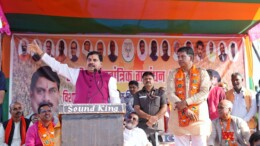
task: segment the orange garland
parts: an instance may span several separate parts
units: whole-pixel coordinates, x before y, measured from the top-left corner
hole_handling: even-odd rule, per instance
[[[233,140],[235,139],[234,136],[234,132],[231,132],[230,129],[231,122],[231,118],[230,117],[227,121],[227,124],[225,129],[224,130],[224,126],[221,120],[220,121],[221,128],[222,132],[222,139],[228,142],[229,146],[238,146],[236,142]]]
[[[185,100],[187,98],[186,95],[185,79],[185,75],[183,69],[179,68],[175,76],[175,93],[181,100]],[[190,76],[190,83],[189,96],[193,96],[195,94],[199,92],[200,88],[200,69],[198,69],[193,65],[189,72]],[[182,127],[188,126],[190,122],[190,119],[185,115],[185,111],[188,109],[185,109],[181,111],[178,111],[179,119],[179,126]],[[194,104],[187,107],[191,110],[198,116],[199,114],[199,106]]]
[[[49,125],[47,129],[45,126],[44,127],[41,121],[39,121],[38,124],[38,130],[39,136],[43,145],[44,146],[54,146],[54,140],[55,142],[54,137],[55,139],[54,132],[54,126],[52,122]]]

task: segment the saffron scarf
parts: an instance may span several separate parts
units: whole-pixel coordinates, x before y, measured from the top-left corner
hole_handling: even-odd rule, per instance
[[[185,84],[186,84],[185,78],[185,74],[183,69],[181,68],[180,67],[175,75],[175,81],[174,79],[175,85],[175,93],[179,98],[182,101],[190,97],[199,92],[200,88],[200,84],[201,78],[200,73],[200,69],[197,68],[193,65],[189,72],[190,76],[189,94],[187,98],[186,95],[186,88]],[[183,109],[185,110],[178,111],[179,125],[181,127],[185,127],[189,125],[190,121],[190,119],[185,115],[185,111],[188,109]],[[194,105],[189,105],[188,108],[193,111],[198,117],[199,113],[198,105],[192,104]]]
[[[51,122],[47,128],[43,125],[41,121],[39,121],[37,125],[38,125],[38,133],[40,138],[43,145],[44,146],[54,146],[55,139],[54,132],[54,124]]]
[[[21,117],[20,126],[21,141],[21,145],[25,144],[26,132],[26,122],[24,116]],[[10,136],[12,129],[12,127],[15,125],[13,125],[14,123],[12,118],[8,121],[7,126],[5,130],[5,143],[9,145],[11,145],[11,143],[9,143],[9,141],[11,134]]]

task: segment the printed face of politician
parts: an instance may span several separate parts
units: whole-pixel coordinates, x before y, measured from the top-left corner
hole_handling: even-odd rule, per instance
[[[56,82],[53,82],[49,80],[44,77],[39,77],[36,83],[34,88],[32,89],[31,94],[31,105],[34,113],[37,113],[37,110],[40,103],[44,101],[48,101],[52,103],[53,105],[53,111],[56,112],[57,112],[59,100],[59,93],[58,86]]]

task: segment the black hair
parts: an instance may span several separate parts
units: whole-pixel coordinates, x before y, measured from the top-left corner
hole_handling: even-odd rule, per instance
[[[46,44],[49,43],[52,45],[52,43],[49,39],[48,41],[47,39]]]
[[[153,77],[154,79],[154,74],[152,72],[148,71],[147,71],[143,73],[142,78],[144,78],[144,77],[149,75]]]
[[[94,51],[92,51],[88,53],[87,58],[88,60],[88,57],[94,55],[98,55],[98,57],[101,63],[102,61],[103,63],[103,58],[102,54],[98,53],[100,52]]]
[[[210,78],[215,77],[218,79],[218,82],[221,82],[221,78],[219,74],[216,70],[211,69],[207,69],[208,75],[209,73]]]
[[[236,76],[240,76],[243,80],[243,78],[242,74],[238,72],[235,72],[231,74],[231,78],[235,77]]]
[[[60,80],[57,73],[53,71],[52,71],[51,67],[47,66],[43,66],[39,68],[33,73],[31,80],[30,88],[32,91],[35,87],[36,83],[40,77],[43,77],[53,82],[57,83],[58,89],[59,91],[60,85]]]
[[[200,46],[204,47],[204,43],[200,40],[196,42],[196,47],[197,49],[199,45]]]
[[[254,132],[250,137],[249,140],[250,146],[254,146],[254,142],[258,141],[259,139],[260,141],[260,131],[258,131]]]
[[[135,80],[131,80],[128,84],[128,86],[133,85],[137,86],[138,87],[139,87],[139,83]]]
[[[194,57],[194,52],[192,48],[190,47],[182,47],[178,49],[177,53],[182,52],[187,52],[185,53],[191,56]]]
[[[90,42],[90,40],[89,42],[88,40],[84,42],[84,45],[86,45],[86,43],[92,44]]]
[[[37,112],[38,110],[38,114],[42,113],[41,112],[41,108],[45,106],[47,106],[51,108],[53,107],[53,104],[50,102],[42,101],[44,102],[39,103],[39,106]]]
[[[72,46],[73,42],[76,46],[77,49],[77,45],[78,45],[76,41],[72,41],[71,44]]]

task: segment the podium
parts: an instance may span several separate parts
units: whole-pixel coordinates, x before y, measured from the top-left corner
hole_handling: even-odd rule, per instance
[[[61,142],[62,146],[123,146],[123,122],[124,114],[126,110],[125,108],[125,104],[65,104],[59,106],[59,112],[61,115],[62,120],[61,124],[62,129]]]

